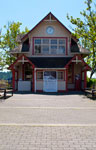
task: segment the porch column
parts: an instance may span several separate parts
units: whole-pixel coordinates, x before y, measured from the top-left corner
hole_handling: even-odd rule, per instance
[[[13,67],[12,72],[12,83],[13,91],[15,91],[15,69]]]
[[[24,64],[22,64],[22,79],[24,82]]]
[[[84,90],[87,86],[87,71],[85,69],[84,74]]]
[[[33,68],[33,83],[32,87],[32,91],[33,93],[35,89],[35,85],[34,82],[35,84],[34,76],[35,68]]]
[[[68,66],[66,69],[66,91],[68,91]]]
[[[34,91],[36,94],[36,69],[35,67],[34,74],[34,82],[35,88],[34,86]]]

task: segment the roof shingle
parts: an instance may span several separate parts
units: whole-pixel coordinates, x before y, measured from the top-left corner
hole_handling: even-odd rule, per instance
[[[63,58],[57,57],[28,57],[29,60],[38,68],[64,68],[67,63],[73,58],[71,57],[61,57]]]

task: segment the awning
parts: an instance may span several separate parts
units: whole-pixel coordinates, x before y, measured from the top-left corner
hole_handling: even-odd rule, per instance
[[[63,58],[59,57],[28,57],[29,60],[34,64],[36,68],[64,68],[68,62],[73,58],[71,57],[61,57]]]

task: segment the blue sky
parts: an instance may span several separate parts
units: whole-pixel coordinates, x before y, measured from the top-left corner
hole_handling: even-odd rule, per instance
[[[21,31],[22,30],[27,26],[29,30],[30,29],[33,28],[43,17],[51,11],[65,26],[69,28],[70,24],[71,25],[69,21],[66,18],[67,13],[75,17],[80,17],[80,11],[84,9],[85,8],[84,1],[85,0],[0,0],[0,28],[2,28],[6,23],[7,25],[8,21],[13,21],[17,22],[18,21],[22,23]]]
[[[66,17],[67,13],[75,17],[81,17],[80,12],[81,11],[86,8],[86,5],[84,3],[85,0],[0,0],[0,29],[10,21],[12,22],[13,21],[17,22],[18,21],[22,23],[22,25],[21,30],[25,30],[23,29],[27,26],[29,30],[33,28],[37,23],[51,11],[69,30],[71,30],[70,27],[71,26],[73,27],[69,21],[68,21]]]

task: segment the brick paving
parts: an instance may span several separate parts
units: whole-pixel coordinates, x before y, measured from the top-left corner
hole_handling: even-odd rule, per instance
[[[0,129],[0,150],[96,150],[96,127],[90,128],[92,127],[30,127],[22,126],[24,127],[14,126],[1,126]]]
[[[93,101],[87,98],[83,95],[41,95],[30,94],[26,95],[22,94],[15,94],[14,96],[4,101],[5,100],[0,100],[0,150],[96,150],[96,101]],[[13,125],[16,124],[18,125]],[[53,126],[51,125],[54,124]]]

